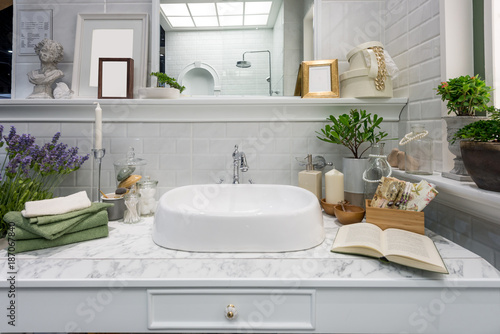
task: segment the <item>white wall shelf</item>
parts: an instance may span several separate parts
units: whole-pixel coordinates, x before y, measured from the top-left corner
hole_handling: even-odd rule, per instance
[[[330,99],[302,99],[298,97],[234,97],[184,98],[172,100],[122,100],[118,99],[100,100],[81,99],[63,100],[0,100],[0,117],[3,122],[51,122],[89,122],[94,120],[94,102],[98,101],[102,105],[104,121],[109,122],[261,122],[285,120],[289,122],[322,121],[330,115],[338,115],[349,112],[350,109],[365,109],[369,112],[383,117],[385,121],[397,122],[402,109],[406,106],[408,98],[378,99],[358,99],[352,98]]]

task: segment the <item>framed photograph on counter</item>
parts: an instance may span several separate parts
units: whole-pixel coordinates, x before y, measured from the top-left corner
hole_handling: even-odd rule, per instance
[[[99,58],[130,58],[134,60],[133,93],[137,95],[138,87],[146,87],[147,69],[148,14],[142,13],[140,14],[79,14],[77,22],[72,87],[75,98],[96,98],[98,94],[99,64]]]
[[[338,61],[337,59],[332,59],[329,60],[303,61],[299,69],[296,91],[297,94],[300,86],[301,98],[336,98],[340,97],[339,90]]]

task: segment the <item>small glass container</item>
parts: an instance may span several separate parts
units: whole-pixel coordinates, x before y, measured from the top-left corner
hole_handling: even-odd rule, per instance
[[[384,147],[385,143],[374,143],[372,145],[367,168],[363,174],[364,186],[364,198],[371,200],[373,197],[380,182],[382,177],[389,177],[392,173],[392,169],[387,161],[387,157],[384,153]]]
[[[433,141],[428,135],[428,131],[425,130],[425,126],[421,124],[414,124],[411,128],[412,132],[406,135],[403,139],[406,145],[405,154],[405,170],[407,174],[429,175],[433,174],[432,162],[433,158]]]
[[[130,188],[138,181],[142,178],[143,173],[143,169],[147,162],[145,159],[137,158],[135,156],[134,148],[130,147],[125,159],[119,160],[114,162],[115,172],[115,177],[116,183],[118,188]]]
[[[139,205],[140,215],[146,217],[154,215],[156,209],[157,201],[157,188],[158,180],[151,180],[149,176],[147,176],[137,184],[138,191],[140,195]]]
[[[133,189],[123,197],[124,199],[126,210],[124,211],[123,222],[130,224],[139,222],[141,220],[139,211],[139,207],[140,195]]]

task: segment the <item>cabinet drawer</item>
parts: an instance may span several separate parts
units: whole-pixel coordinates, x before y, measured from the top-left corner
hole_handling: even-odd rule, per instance
[[[311,330],[315,328],[315,290],[244,289],[151,289],[146,291],[148,296],[148,329],[191,329],[195,330],[210,329],[249,329],[258,330],[281,329],[304,329]],[[232,305],[235,307],[227,309],[228,305]],[[227,313],[235,310],[232,315]]]

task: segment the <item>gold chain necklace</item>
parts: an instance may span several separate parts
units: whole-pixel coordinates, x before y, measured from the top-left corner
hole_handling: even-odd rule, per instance
[[[369,48],[373,50],[377,60],[378,70],[377,76],[375,79],[375,85],[376,89],[380,91],[385,89],[385,81],[387,76],[387,72],[385,60],[384,51],[382,47],[377,46]]]

